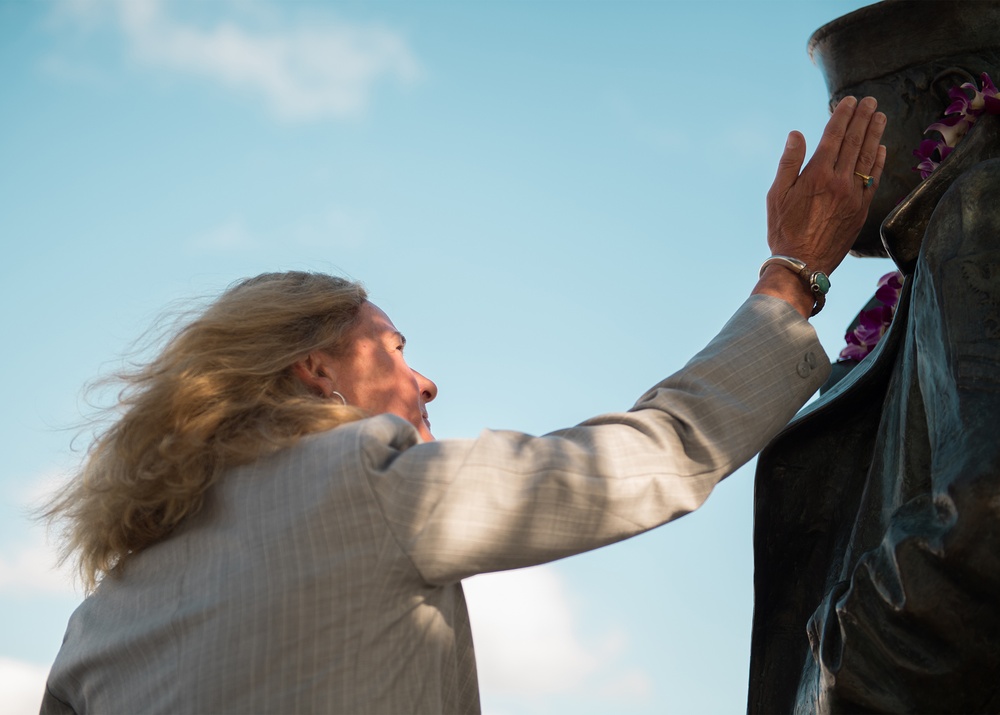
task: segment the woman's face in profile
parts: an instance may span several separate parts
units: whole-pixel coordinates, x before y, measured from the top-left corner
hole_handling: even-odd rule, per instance
[[[345,347],[335,356],[327,355],[326,369],[330,372],[337,390],[343,395],[347,403],[360,408],[373,415],[388,413],[398,415],[415,426],[425,441],[433,440],[426,405],[437,396],[437,387],[433,382],[408,366],[404,357],[405,337],[399,332],[385,313],[367,300],[360,309],[357,321],[345,337]]]

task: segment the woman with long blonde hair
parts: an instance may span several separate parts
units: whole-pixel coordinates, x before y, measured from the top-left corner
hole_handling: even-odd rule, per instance
[[[885,122],[870,99],[839,104],[811,161],[804,167],[804,138],[790,134],[768,202],[770,257],[752,294],[713,341],[678,372],[650,388],[629,411],[607,414],[543,437],[485,430],[476,439],[434,441],[426,409],[438,387],[406,364],[403,336],[357,284],[339,278],[298,272],[268,274],[240,282],[179,331],[155,360],[126,376],[117,421],[95,439],[79,475],[54,499],[47,516],[65,526],[67,557],[77,558],[89,595],[72,616],[43,698],[42,713],[435,713],[480,711],[474,650],[461,579],[474,574],[542,563],[629,538],[698,508],[717,483],[757,453],[821,384],[830,369],[807,317],[823,306],[824,276],[841,262],[863,223],[873,192],[857,179],[877,184],[885,158],[879,142]]]
[[[365,416],[361,410],[312,394],[293,373],[294,364],[315,349],[337,350],[367,297],[361,284],[317,273],[291,272],[260,275],[233,285],[201,315],[183,328],[153,361],[117,378],[124,386],[116,409],[122,416],[93,442],[81,473],[60,492],[45,515],[66,524],[63,557],[77,556],[80,576],[88,593],[104,575],[123,569],[131,556],[166,537],[185,517],[199,512],[205,493],[226,469],[294,444],[302,435],[325,430]]]

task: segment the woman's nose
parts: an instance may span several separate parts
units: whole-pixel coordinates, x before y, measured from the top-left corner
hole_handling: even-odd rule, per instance
[[[425,403],[434,400],[438,393],[438,388],[434,382],[415,370],[413,372],[417,379],[421,396]]]

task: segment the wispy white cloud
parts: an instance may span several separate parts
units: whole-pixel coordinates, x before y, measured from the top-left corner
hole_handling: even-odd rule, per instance
[[[76,594],[71,574],[66,567],[58,568],[56,553],[42,538],[31,542],[14,544],[4,543],[0,557],[0,593],[12,594],[21,597],[44,594],[72,596]]]
[[[409,85],[421,76],[421,67],[402,34],[382,26],[356,24],[330,18],[290,27],[261,29],[250,23],[240,23],[237,18],[246,19],[246,14],[232,16],[208,28],[179,19],[170,12],[176,8],[159,0],[116,0],[107,3],[88,0],[64,0],[58,15],[75,19],[87,28],[111,20],[124,34],[130,53],[143,66],[205,77],[225,86],[263,99],[277,116],[286,120],[315,120],[356,116],[365,111],[375,86],[386,79]]]
[[[621,701],[646,701],[652,692],[651,678],[641,669],[628,667],[621,663],[627,641],[623,633],[610,627],[594,641],[583,636],[580,620],[580,608],[555,569],[546,565],[528,569],[473,577],[464,582],[473,628],[481,687],[485,696],[537,696],[569,694]]]
[[[41,71],[52,77],[81,85],[87,85],[94,88],[103,88],[109,85],[107,75],[98,70],[95,66],[78,62],[74,62],[61,55],[51,55],[42,59],[40,67]]]
[[[2,699],[2,712],[6,715],[38,715],[49,667],[6,658],[0,658],[0,699]]]
[[[27,487],[10,495],[10,502],[20,508],[25,515],[25,529],[16,541],[8,540],[0,545],[0,594],[9,594],[21,597],[36,595],[56,595],[77,596],[71,569],[67,566],[58,566],[58,557],[54,545],[48,538],[43,525],[28,521],[28,514],[39,508],[58,487],[65,483],[67,471],[54,469],[30,481]]]

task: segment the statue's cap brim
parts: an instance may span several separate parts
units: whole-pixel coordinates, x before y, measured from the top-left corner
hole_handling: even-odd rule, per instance
[[[837,96],[844,90],[867,80],[875,79],[909,67],[993,49],[1000,49],[1000,0],[884,0],[878,3],[863,7],[828,23],[814,32],[808,43],[808,54],[824,74],[830,95]]]

